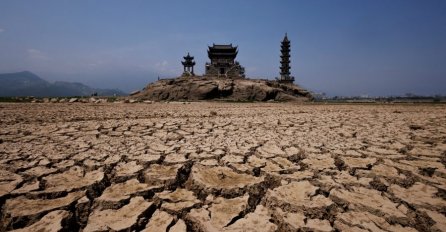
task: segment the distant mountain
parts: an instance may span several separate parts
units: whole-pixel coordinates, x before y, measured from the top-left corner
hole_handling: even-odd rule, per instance
[[[14,73],[0,74],[0,97],[24,96],[47,97],[54,97],[58,96],[62,97],[71,96],[89,96],[96,92],[100,96],[122,96],[127,94],[117,89],[100,89],[92,88],[81,83],[64,82],[60,81],[53,83],[51,83],[28,71]]]

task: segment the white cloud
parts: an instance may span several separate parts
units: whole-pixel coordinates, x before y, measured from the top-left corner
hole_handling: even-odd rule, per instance
[[[162,70],[165,70],[166,66],[167,68],[168,63],[165,59],[164,61],[156,63],[155,66],[158,68]]]
[[[160,73],[161,76],[177,76],[181,74],[182,72],[182,66],[178,65],[173,68],[170,66],[168,61],[164,60],[163,61],[157,62],[155,64],[153,68],[153,71]]]
[[[258,68],[254,66],[251,66],[246,68],[246,72],[254,72],[258,70]]]
[[[161,72],[165,72],[167,70],[168,66],[168,62],[165,60],[155,63],[155,66],[154,67],[156,71]]]
[[[49,59],[47,55],[41,51],[36,49],[29,49],[27,50],[28,54],[28,57],[35,60],[47,60]]]

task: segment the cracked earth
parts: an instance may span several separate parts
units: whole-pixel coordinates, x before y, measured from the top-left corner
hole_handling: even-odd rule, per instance
[[[251,103],[224,103],[84,104],[80,103],[24,104],[0,104],[0,231],[266,231],[446,231],[446,107],[441,105],[315,105]]]

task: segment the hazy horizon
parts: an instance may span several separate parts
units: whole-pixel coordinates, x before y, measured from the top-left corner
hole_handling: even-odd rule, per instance
[[[88,1],[46,0],[38,1],[17,0],[0,2],[0,73],[30,71],[49,81],[61,81],[80,82],[98,88],[117,88],[128,92],[139,89],[160,77],[165,78],[178,76],[182,73],[181,59],[188,52],[195,57],[197,74],[204,74],[204,64],[208,61],[206,48],[213,43],[231,43],[239,48],[237,59],[245,68],[248,77],[272,79],[278,75],[279,69],[280,42],[286,32],[291,42],[291,72],[296,78],[296,83],[312,91],[342,96],[368,94],[372,96],[401,95],[407,93],[423,95],[446,94],[446,1],[437,0],[427,1],[400,0],[390,1],[235,1]]]

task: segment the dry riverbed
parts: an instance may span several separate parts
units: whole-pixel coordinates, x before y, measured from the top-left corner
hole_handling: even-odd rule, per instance
[[[72,103],[2,103],[0,107],[0,231],[268,231],[446,231],[446,105],[333,105],[258,103],[165,103],[143,104],[106,103],[102,104]]]

